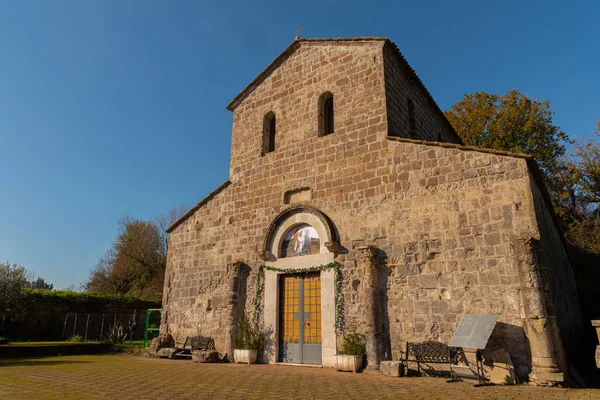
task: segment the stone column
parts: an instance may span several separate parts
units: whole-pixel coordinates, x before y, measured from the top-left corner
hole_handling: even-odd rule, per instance
[[[233,359],[233,350],[234,348],[233,339],[236,333],[236,327],[239,320],[239,303],[242,290],[241,284],[243,275],[246,269],[246,265],[242,261],[237,261],[234,263],[227,265],[227,273],[229,276],[229,289],[227,309],[227,315],[226,350],[227,356],[230,361]]]
[[[377,248],[374,246],[358,247],[359,255],[359,265],[363,278],[363,303],[365,314],[365,320],[364,318],[366,338],[367,364],[365,372],[379,372],[380,358],[380,350],[379,320],[380,310],[378,264],[376,258]]]
[[[547,272],[540,263],[535,252],[534,239],[521,239],[512,242],[513,256],[518,268],[519,278],[521,285],[521,295],[524,318],[524,328],[530,343],[532,360],[532,369],[530,377],[533,381],[542,382],[552,381],[557,382],[564,381],[564,374],[560,367],[560,346],[558,322],[553,312],[549,312],[549,308],[553,309],[548,293],[550,291],[549,284],[545,276]]]
[[[599,340],[600,342],[600,320],[592,320],[591,322],[593,327],[595,328]],[[597,368],[600,368],[600,344],[596,346],[595,356],[596,364]]]

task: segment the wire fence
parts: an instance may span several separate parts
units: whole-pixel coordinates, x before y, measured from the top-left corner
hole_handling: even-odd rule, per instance
[[[134,313],[98,313],[68,312],[59,314],[55,320],[53,331],[50,336],[56,339],[67,340],[71,338],[76,337],[85,341],[98,341],[103,340],[113,327],[121,324],[126,332],[131,324],[134,328],[131,335],[126,338],[128,340],[143,340],[146,323],[146,312]],[[160,313],[152,313],[150,316],[149,327],[154,327],[158,328],[160,325]],[[149,337],[149,341],[158,334],[154,332],[149,332],[155,335]]]

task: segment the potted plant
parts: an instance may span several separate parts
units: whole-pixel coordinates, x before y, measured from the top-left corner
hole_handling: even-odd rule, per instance
[[[357,332],[354,325],[350,325],[346,330],[342,338],[342,344],[338,353],[335,357],[335,369],[339,371],[346,371],[357,372],[361,370],[364,362],[364,357],[366,354],[366,336]]]
[[[234,340],[234,359],[236,363],[244,363],[251,364],[256,362],[258,352],[262,349],[264,341],[262,333],[245,315],[237,325],[237,331]]]

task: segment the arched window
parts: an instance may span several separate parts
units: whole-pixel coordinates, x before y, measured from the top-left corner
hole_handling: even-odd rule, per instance
[[[320,241],[319,236],[315,228],[307,224],[303,223],[295,226],[288,230],[284,236],[280,251],[280,258],[319,254],[320,252]]]
[[[276,118],[274,112],[270,112],[265,115],[263,123],[263,138],[262,155],[271,152],[275,151],[276,122]]]
[[[416,137],[416,126],[415,111],[415,107],[413,101],[409,98],[407,97],[408,119],[409,131],[409,135],[412,137]]]
[[[320,96],[318,104],[319,112],[319,136],[323,136],[334,133],[334,107],[333,94],[330,92],[325,92]]]

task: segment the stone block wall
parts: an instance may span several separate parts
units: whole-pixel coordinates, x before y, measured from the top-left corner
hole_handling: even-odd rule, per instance
[[[264,262],[259,257],[270,223],[296,200],[318,208],[331,219],[341,242],[336,260],[342,264],[345,317],[365,327],[365,295],[372,290],[365,286],[364,272],[360,267],[360,247],[377,245],[377,262],[379,266],[377,331],[382,343],[382,358],[397,359],[406,341],[449,340],[461,316],[466,313],[499,313],[502,318],[491,340],[491,349],[503,348],[510,352],[520,376],[527,375],[533,365],[525,327],[529,300],[539,301],[546,286],[525,288],[522,276],[538,273],[529,247],[532,241],[540,241],[547,258],[557,260],[553,269],[571,270],[567,259],[549,248],[558,244],[547,218],[547,205],[540,203],[525,158],[478,151],[449,144],[429,145],[395,137],[394,125],[406,119],[391,108],[395,97],[385,92],[413,93],[422,139],[437,140],[456,142],[445,121],[416,84],[394,75],[407,73],[383,41],[299,42],[294,52],[282,55],[277,66],[233,107],[234,114],[230,177],[231,183],[215,193],[188,217],[175,226],[171,232],[165,284],[162,328],[179,340],[187,335],[212,336],[221,354],[229,351],[232,326],[245,310],[251,316],[257,267]],[[318,98],[326,90],[334,94],[335,133],[318,137]],[[273,111],[278,119],[275,151],[261,156],[263,116]],[[248,269],[244,279],[237,279],[234,266],[242,263]],[[551,300],[561,288],[547,294]],[[302,188],[303,196],[291,196]]]
[[[341,147],[351,150],[359,140],[373,142],[387,127],[384,88],[382,41],[336,43],[306,42],[296,43],[298,47],[292,55],[280,61],[280,65],[246,96],[234,110],[232,136],[230,181],[249,184],[249,178],[256,178],[261,170],[272,169],[276,176],[288,179],[301,169],[301,163],[311,163],[312,171],[319,174],[318,167],[325,168],[321,160],[334,161],[340,156],[337,151]],[[318,138],[318,99],[325,92],[332,92],[335,112],[335,134]],[[261,157],[264,118],[270,111],[276,115],[276,150]],[[272,181],[252,181],[253,185],[268,188],[272,186]]]
[[[358,263],[357,249],[364,244],[375,243],[380,250],[380,296],[383,307],[380,330],[388,342],[384,357],[398,359],[406,341],[438,340],[447,343],[464,313],[500,313],[504,332],[497,345],[516,355],[516,363],[529,366],[522,320],[519,279],[510,243],[519,238],[537,236],[525,159],[407,143],[391,143],[388,156],[391,168],[388,178],[392,183],[387,194],[382,194],[377,206],[366,207],[359,203],[356,211],[337,218],[332,212],[332,218],[339,226],[343,247],[350,250],[337,258],[343,263],[346,315],[360,318],[364,311],[361,299],[362,280]]]
[[[310,188],[309,201],[320,205],[353,202],[357,195],[351,191],[374,191],[375,182],[382,179],[370,171],[377,165],[388,162],[382,158],[386,132],[382,55],[383,41],[370,41],[328,46],[317,43],[303,44],[236,107],[234,113],[231,159],[231,185],[215,195],[171,233],[163,301],[165,305],[164,328],[177,338],[192,334],[214,337],[217,348],[224,352],[227,339],[226,323],[234,312],[227,307],[227,297],[230,293],[227,265],[241,260],[253,269],[246,283],[246,293],[253,293],[256,267],[261,263],[257,256],[270,222],[289,205],[283,204],[287,194],[301,188]],[[326,91],[333,93],[335,110],[335,134],[318,137],[318,97]],[[274,111],[277,119],[276,151],[261,156],[263,115]],[[239,302],[242,308],[251,302],[247,297]],[[208,302],[214,305],[207,312]]]
[[[346,318],[362,324],[364,318],[363,279],[358,263],[358,247],[374,243],[379,247],[381,313],[379,317],[381,334],[387,339],[384,358],[397,359],[406,341],[440,340],[447,343],[461,317],[465,313],[501,313],[498,338],[493,338],[494,348],[504,348],[511,353],[522,375],[531,368],[522,314],[521,285],[514,248],[515,241],[539,237],[527,164],[524,159],[464,150],[396,141],[392,139],[380,142],[382,147],[373,154],[366,143],[361,157],[364,173],[354,175],[352,182],[340,183],[342,196],[331,196],[320,186],[329,184],[326,173],[313,177],[311,204],[326,213],[338,228],[342,250],[337,259],[342,265]],[[241,259],[251,267],[242,307],[250,313],[257,266],[263,262],[257,257],[271,219],[288,206],[281,203],[287,186],[283,182],[271,188],[278,193],[266,204],[254,200],[265,190],[255,190],[233,183],[172,232],[169,254],[169,281],[164,291],[170,333],[181,336],[192,334],[213,336],[220,351],[226,347],[228,322],[227,295],[229,291],[227,265]]]
[[[581,353],[586,328],[589,329],[588,325],[584,324],[580,307],[577,287],[570,259],[559,229],[557,220],[545,201],[539,181],[535,180],[532,175],[530,180],[535,208],[536,219],[540,235],[539,240],[536,244],[536,253],[541,269],[544,273],[542,277],[546,289],[545,293],[549,315],[557,319],[556,323],[560,329],[560,338],[564,345],[564,350],[569,354],[572,361],[580,360],[588,355]],[[563,349],[557,348],[560,358],[565,357],[561,353]]]
[[[461,144],[460,139],[422,83],[393,44],[387,44],[384,48],[385,83],[387,114],[390,136],[394,136],[414,139]],[[414,131],[410,128],[409,117],[409,111],[411,107],[414,114]]]

